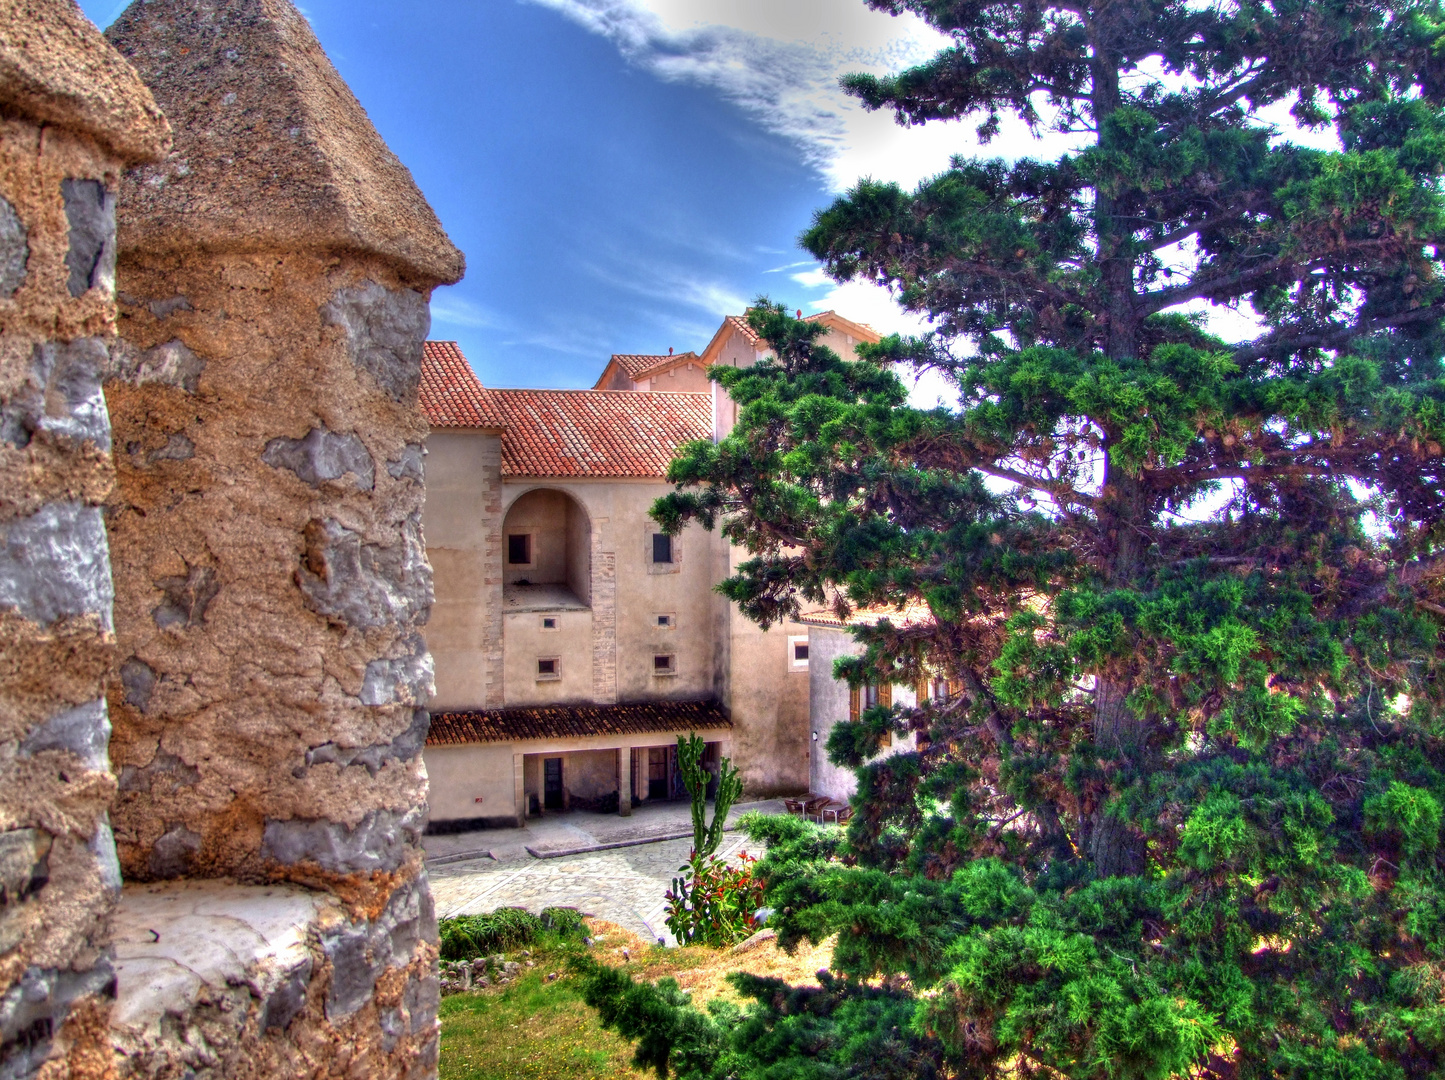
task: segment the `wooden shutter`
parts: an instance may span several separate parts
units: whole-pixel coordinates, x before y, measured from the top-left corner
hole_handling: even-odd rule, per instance
[[[884,708],[889,708],[892,704],[892,684],[881,684],[878,689],[878,704]]]
[[[849,692],[849,720],[852,722],[857,722],[861,714],[861,707],[860,688],[852,687]]]

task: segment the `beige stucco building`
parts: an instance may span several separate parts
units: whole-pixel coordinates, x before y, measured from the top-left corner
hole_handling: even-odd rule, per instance
[[[726,754],[740,768],[749,795],[800,792],[809,785],[808,628],[795,622],[760,630],[713,590],[739,556],[721,536],[694,526],[669,539],[648,516],[653,501],[672,490],[664,478],[667,465],[686,441],[723,437],[734,423],[733,402],[705,376],[712,363],[751,366],[767,352],[743,319],[729,317],[702,353],[612,356],[593,390],[500,390],[483,387],[454,342],[427,342],[420,397],[433,431],[426,442],[424,534],[435,575],[436,603],[425,635],[436,666],[432,732],[425,751],[434,829],[522,823],[530,815],[571,806],[630,813],[634,802],[683,795],[674,753],[678,734],[698,730],[707,742],[709,763]],[[815,317],[829,328],[822,341],[851,360],[855,343],[879,339],[870,329],[829,312]]]

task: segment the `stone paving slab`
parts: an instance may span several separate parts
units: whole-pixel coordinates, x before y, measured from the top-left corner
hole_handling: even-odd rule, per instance
[[[486,829],[454,834],[429,835],[423,839],[430,865],[437,865],[437,860],[457,855],[489,851],[499,861],[534,858],[527,848],[544,855],[565,850],[590,850],[625,841],[654,840],[691,833],[690,804],[685,801],[657,804],[644,804],[636,809],[631,817],[575,811],[530,819],[525,828]],[[736,805],[728,815],[730,826],[743,814],[755,810],[767,813],[783,813],[785,807],[779,799]]]
[[[552,906],[573,907],[588,915],[612,921],[645,938],[675,943],[665,926],[665,894],[692,848],[690,837],[609,850],[537,860],[499,862],[480,860],[431,866],[428,871],[439,917],[484,913],[502,907],[522,907],[535,913]],[[738,832],[726,835],[718,853],[731,860],[748,845],[747,838]]]

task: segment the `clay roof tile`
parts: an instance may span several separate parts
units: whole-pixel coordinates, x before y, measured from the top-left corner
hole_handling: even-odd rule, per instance
[[[546,739],[728,729],[733,724],[715,701],[676,701],[605,705],[587,704],[433,713],[427,746],[462,745],[532,739]]]

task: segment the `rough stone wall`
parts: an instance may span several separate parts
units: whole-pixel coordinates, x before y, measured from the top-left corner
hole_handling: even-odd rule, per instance
[[[398,889],[374,919],[358,922],[328,893],[287,886],[249,886],[199,881],[128,887],[117,913],[116,950],[121,989],[110,1022],[122,1076],[246,1080],[298,1077],[376,1077],[408,1075],[397,1061],[418,1038],[430,1039],[439,1002],[434,950],[426,944],[436,933],[434,910],[423,878]],[[412,1076],[435,1071],[435,1043],[429,1043],[425,1053],[409,1062]]]
[[[116,435],[117,487],[109,515],[118,600],[119,677],[113,691],[117,845],[127,880],[203,877],[341,879],[366,893],[416,873],[426,783],[418,751],[425,737],[432,665],[419,633],[431,603],[431,577],[419,531],[423,488],[408,467],[426,431],[414,404],[416,371],[428,321],[425,299],[383,266],[296,252],[151,260],[134,251],[122,262],[121,349],[106,391]]]
[[[123,163],[159,156],[169,133],[148,92],[88,21],[66,1],[6,4],[0,11],[0,1077],[57,1079],[107,1076],[110,1058],[104,1025],[115,983],[103,925],[121,884],[107,815],[115,789],[106,751],[110,729],[103,689],[113,653],[111,576],[101,506],[113,483],[110,430],[100,384],[114,328],[115,199]]]
[[[273,990],[219,995],[205,990],[155,1028],[117,1030],[122,1075],[232,1077],[274,1075],[425,1077],[436,1071],[436,942],[420,842],[426,818],[425,740],[433,666],[421,635],[433,597],[421,526],[424,423],[416,399],[431,288],[461,276],[461,260],[403,168],[381,141],[293,6],[284,0],[142,0],[126,11],[108,33],[173,120],[176,147],[161,165],[128,173],[121,188],[117,285],[121,336],[104,389],[113,425],[117,486],[106,507],[116,585],[117,672],[109,687],[118,793],[113,818],[122,869],[128,881],[290,882],[330,897],[307,960]]]

